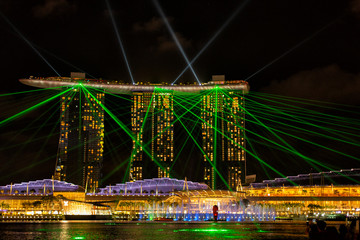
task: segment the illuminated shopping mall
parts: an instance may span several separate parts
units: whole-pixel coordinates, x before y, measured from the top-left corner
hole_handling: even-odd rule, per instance
[[[141,220],[155,220],[159,218],[188,221],[212,220],[212,209],[215,204],[219,207],[219,220],[234,221],[263,221],[274,220],[278,217],[292,217],[300,219],[304,219],[309,216],[332,216],[337,213],[349,216],[358,216],[360,209],[360,185],[353,182],[360,180],[360,169],[351,169],[330,172],[303,174],[270,180],[266,180],[260,183],[253,183],[237,191],[219,190],[212,190],[206,184],[168,178],[147,179],[102,187],[95,193],[85,193],[85,189],[80,186],[60,181],[49,179],[12,184],[0,187],[0,201],[2,208],[2,219],[70,219],[85,218],[90,219]],[[328,183],[333,181],[340,182],[336,186]]]

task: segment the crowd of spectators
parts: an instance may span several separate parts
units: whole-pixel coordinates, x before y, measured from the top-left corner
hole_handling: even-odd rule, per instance
[[[307,224],[307,231],[310,240],[360,240],[359,227],[359,220],[355,220],[351,222],[352,223],[348,226],[344,225],[346,224],[341,224],[338,229],[334,226],[327,226],[326,222],[322,220],[320,220],[315,223],[311,222]]]

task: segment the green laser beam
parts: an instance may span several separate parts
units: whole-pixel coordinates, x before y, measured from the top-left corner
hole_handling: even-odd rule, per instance
[[[71,90],[72,89],[68,89],[64,91],[63,91],[60,93],[35,105],[16,114],[0,122],[0,126],[4,125],[4,124],[9,122],[31,111],[41,106],[65,93]]]

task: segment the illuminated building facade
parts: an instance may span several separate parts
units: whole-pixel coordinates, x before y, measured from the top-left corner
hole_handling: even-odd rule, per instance
[[[255,204],[267,205],[275,207],[276,215],[279,216],[292,214],[299,215],[312,215],[319,216],[320,212],[322,215],[333,214],[345,214],[348,216],[359,216],[360,202],[360,185],[358,184],[360,177],[360,168],[326,172],[302,174],[295,176],[288,176],[285,178],[276,178],[272,180],[267,180],[257,183],[252,183],[245,190],[248,199]]]
[[[101,177],[101,170],[103,158],[104,140],[104,110],[89,94],[78,89],[74,88],[73,94],[61,96],[60,105],[60,134],[58,152],[54,178],[57,180],[70,182],[84,187],[88,191],[95,191],[99,186],[99,181]],[[105,101],[104,93],[94,93],[94,95],[101,104]]]
[[[130,180],[141,180],[145,178],[150,178],[156,176],[160,178],[165,177],[169,177],[170,167],[173,160],[173,125],[172,123],[174,118],[173,113],[173,96],[172,92],[134,92],[132,97],[133,99],[133,103],[131,111],[132,115],[131,120],[132,130],[135,138],[133,142],[132,160],[130,172]]]
[[[200,111],[194,115],[202,117],[202,143],[204,170],[201,179],[214,189],[230,188],[235,190],[240,182],[244,182],[245,174],[245,141],[244,100],[243,95],[249,92],[249,84],[245,81],[226,81],[224,76],[213,77],[213,81],[201,85],[189,84],[178,84],[180,85],[142,83],[136,84],[124,84],[117,81],[97,79],[86,79],[84,74],[78,76],[19,79],[26,85],[43,88],[63,88],[76,87],[80,84],[85,88],[94,88],[117,94],[130,94],[133,101],[131,113],[131,126],[134,138],[129,171],[130,181],[156,177],[169,177],[171,168],[174,164],[174,126],[173,97],[179,95],[195,94],[201,98],[202,106],[194,111]],[[103,110],[97,106],[93,100],[91,105],[82,104],[81,100],[85,98],[85,93],[76,93],[72,99],[67,96],[63,97],[61,103],[61,133],[55,175],[55,179],[68,181],[84,186],[87,190],[91,191],[97,187],[101,168],[103,145]],[[99,101],[104,101],[104,94],[96,95]]]
[[[152,216],[156,216],[188,221],[202,221],[211,219],[214,204],[219,206],[219,219],[230,221],[262,221],[273,220],[278,216],[296,217],[300,219],[305,219],[310,215],[331,217],[335,214],[351,217],[359,217],[360,201],[360,185],[353,182],[360,178],[359,169],[353,169],[320,174],[341,184],[337,185],[324,183],[326,185],[285,186],[281,184],[283,180],[291,178],[297,183],[301,182],[308,184],[310,175],[306,178],[305,174],[253,184],[240,192],[224,190],[212,190],[202,183],[166,178],[157,178],[111,185],[99,189],[97,193],[85,193],[83,188],[73,184],[49,179],[11,184],[0,186],[0,201],[2,205],[2,214],[0,214],[0,221],[23,221],[25,217],[29,220],[49,220],[49,216],[56,219],[66,219],[66,215],[112,215],[118,219],[144,219],[153,220]],[[53,204],[48,204],[49,199],[53,199]],[[43,204],[33,204],[39,202]]]
[[[226,181],[231,189],[235,190],[239,184],[245,182],[246,169],[245,140],[245,116],[243,91],[221,91],[216,89],[202,97],[202,107],[201,118],[203,119],[202,126],[202,137],[204,161],[203,175],[203,179],[212,189],[221,188],[226,188]],[[223,80],[212,82],[215,84],[225,84],[224,76],[219,76]],[[221,180],[220,174],[223,178]]]

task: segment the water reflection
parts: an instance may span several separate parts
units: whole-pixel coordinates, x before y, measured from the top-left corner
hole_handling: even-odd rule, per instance
[[[178,223],[153,223],[149,222],[133,223],[102,223],[82,222],[80,223],[68,222],[62,223],[0,223],[0,239],[18,240],[19,239],[34,239],[38,240],[49,239],[63,240],[74,239],[136,239],[167,239],[177,239],[181,240],[190,239],[277,239],[295,239],[293,240],[307,239],[305,232],[305,226],[301,223],[286,224],[262,223],[231,223],[227,222],[213,223]]]

